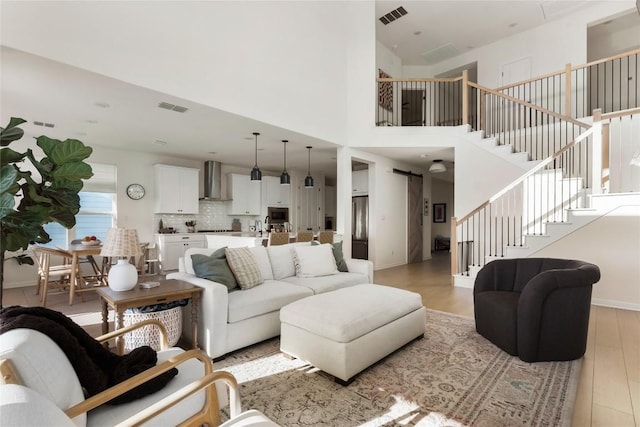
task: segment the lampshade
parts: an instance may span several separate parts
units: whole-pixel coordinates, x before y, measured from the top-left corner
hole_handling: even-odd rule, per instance
[[[305,184],[305,188],[313,188],[314,184],[313,179],[310,173],[310,152],[312,147],[311,146],[307,146],[308,152],[308,174],[305,178],[304,182]]]
[[[429,172],[434,173],[438,173],[445,172],[446,170],[445,164],[441,162],[443,161],[439,159],[437,160],[433,160],[433,164],[429,167]]]
[[[257,132],[254,132],[253,134],[255,138],[255,163],[254,167],[251,172],[250,177],[251,181],[261,181],[262,174],[261,171],[258,166],[257,161],[257,139],[258,135],[261,135]]]
[[[284,148],[284,166],[283,171],[280,177],[280,184],[283,185],[290,185],[290,176],[286,170],[286,145],[288,141],[289,140],[282,140]]]
[[[125,259],[119,259],[117,264],[110,268],[108,276],[108,284],[111,289],[117,291],[124,291],[133,289],[137,282],[137,271],[136,267],[128,262],[128,257],[141,255],[140,246],[136,229],[111,228],[107,233],[100,255],[106,257],[121,257]]]

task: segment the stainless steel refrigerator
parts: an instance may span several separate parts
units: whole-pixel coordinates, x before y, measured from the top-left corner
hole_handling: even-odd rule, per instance
[[[369,220],[368,213],[368,196],[357,196],[352,198],[352,258],[363,259],[368,259],[368,224]]]

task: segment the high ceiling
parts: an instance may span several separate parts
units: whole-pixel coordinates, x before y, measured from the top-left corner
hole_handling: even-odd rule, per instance
[[[287,169],[307,170],[307,145],[313,146],[311,157],[312,170],[322,170],[328,177],[335,177],[336,148],[333,144],[195,103],[8,48],[1,47],[1,100],[0,119],[3,126],[13,115],[30,120],[24,127],[28,135],[44,134],[59,138],[77,138],[93,146],[106,146],[144,152],[160,153],[193,159],[214,160],[249,168],[254,164],[254,138],[251,133],[258,129],[262,134],[258,140],[259,165],[263,171],[282,171],[282,139],[288,139]],[[423,54],[429,52],[428,58],[453,52],[461,52],[485,44],[567,14],[589,2],[581,1],[403,1],[376,1],[377,18],[401,5],[409,14],[386,26],[376,19],[377,38],[400,56],[404,64],[427,64]],[[373,149],[367,150],[425,169],[435,157],[453,161],[453,150],[431,149]],[[188,108],[188,112],[183,114],[157,107],[163,102]],[[56,127],[46,128],[34,125],[33,121],[52,123]]]

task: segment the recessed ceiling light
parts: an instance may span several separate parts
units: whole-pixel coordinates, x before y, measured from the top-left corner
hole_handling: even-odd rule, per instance
[[[429,156],[426,154],[420,154],[420,157],[422,158],[426,158]]]
[[[105,102],[96,102],[94,105],[101,108],[110,108],[110,104],[109,104]]]

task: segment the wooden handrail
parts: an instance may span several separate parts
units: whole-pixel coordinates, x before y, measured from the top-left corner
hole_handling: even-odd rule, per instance
[[[560,114],[528,102],[519,99],[482,86],[472,82],[469,82],[469,85],[477,89],[497,96],[511,101],[526,107],[536,110],[540,112],[551,116],[571,123],[584,128],[589,128],[591,125],[568,116]]]
[[[523,85],[547,78],[558,76],[566,73],[566,66],[564,70],[552,72],[534,77],[526,80],[524,80],[495,88],[495,90],[500,91],[514,87]],[[569,67],[571,71],[574,71],[585,68],[605,62],[637,54],[640,54],[640,49],[633,50],[613,56],[601,59],[584,64]]]
[[[640,108],[633,108],[635,109],[623,110],[609,113],[601,114],[601,119],[605,120],[608,119],[616,118],[625,116],[629,115],[640,114]]]
[[[548,157],[514,181],[509,184],[472,211],[457,221],[458,224],[462,223],[477,213],[485,207],[509,191],[546,166],[565,152],[570,149],[593,133],[593,128],[591,127],[580,135],[574,140],[552,155]]]
[[[640,54],[640,49],[635,49],[637,50],[633,50],[613,56],[601,59],[584,64],[572,67],[572,71],[578,70],[584,68],[585,68],[605,62],[610,61],[628,56],[631,56],[636,54]]]
[[[453,82],[462,80],[462,76],[451,78],[377,78],[377,82]]]

